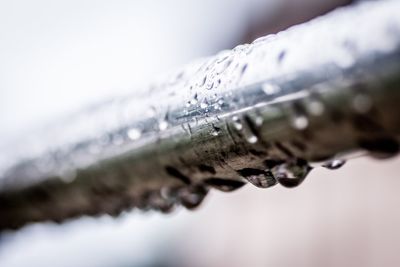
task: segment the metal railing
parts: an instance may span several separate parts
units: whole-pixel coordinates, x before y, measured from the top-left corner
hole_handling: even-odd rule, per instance
[[[127,96],[91,108],[58,122],[9,146],[0,162],[0,228],[17,228],[28,222],[48,220],[60,221],[85,214],[92,215],[104,213],[116,214],[128,208],[153,209],[169,213],[177,204],[193,209],[200,204],[210,188],[231,191],[241,187],[247,182],[264,188],[279,184],[288,187],[298,186],[314,166],[324,166],[332,169],[340,167],[352,152],[359,152],[380,158],[390,157],[398,153],[400,136],[400,28],[400,1],[380,1],[363,3],[338,9],[324,16],[274,35],[270,35],[187,66],[150,87],[148,94]]]

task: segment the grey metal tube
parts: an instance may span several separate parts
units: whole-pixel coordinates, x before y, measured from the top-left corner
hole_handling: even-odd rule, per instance
[[[364,151],[375,157],[383,158],[395,155],[399,151],[400,129],[400,17],[400,2],[394,0],[364,3],[339,9],[327,15],[277,34],[268,36],[187,66],[150,87],[149,94],[128,96],[95,106],[64,119],[3,149],[0,161],[0,228],[17,228],[28,222],[48,220],[58,221],[85,214],[92,215],[104,213],[115,214],[133,207],[169,212],[177,203],[191,209],[200,204],[210,187],[230,192],[249,182],[259,187],[269,187],[278,183],[288,187],[298,186],[317,162],[331,168],[339,167],[347,154],[356,151]]]

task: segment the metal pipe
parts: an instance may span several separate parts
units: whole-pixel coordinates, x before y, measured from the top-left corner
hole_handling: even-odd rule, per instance
[[[400,15],[400,2],[394,0],[361,3],[357,5],[338,9],[324,16],[274,35],[270,35],[187,66],[150,86],[148,93],[117,98],[63,119],[3,149],[3,156],[0,160],[0,228],[17,228],[28,222],[48,220],[60,221],[81,215],[114,214],[133,207],[169,212],[179,204],[191,209],[198,206],[211,187],[230,192],[249,182],[259,187],[269,187],[278,183],[288,187],[299,186],[316,162],[333,169],[340,166],[348,153],[362,150],[375,157],[384,158],[395,155],[399,151],[400,129]]]

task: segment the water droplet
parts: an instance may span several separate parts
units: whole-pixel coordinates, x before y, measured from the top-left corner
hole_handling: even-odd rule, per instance
[[[243,75],[246,71],[248,67],[248,66],[247,62],[246,64],[244,64],[241,70],[241,75]]]
[[[280,64],[282,62],[286,55],[286,51],[284,50],[282,50],[278,55],[277,59]]]
[[[258,140],[258,138],[254,135],[250,135],[252,136],[249,136],[246,138],[247,142],[251,143],[252,144],[256,143]]]
[[[298,159],[297,160],[293,160],[283,163],[272,168],[271,172],[277,181],[282,185],[286,187],[295,187],[302,183],[308,174],[312,169],[305,160]]]
[[[357,94],[353,100],[353,107],[357,112],[362,113],[367,113],[372,107],[372,101],[370,97],[364,94]]]
[[[219,134],[219,132],[214,130],[214,131],[211,132],[211,135],[216,136],[220,135]]]
[[[75,180],[77,176],[77,172],[75,170],[69,169],[71,170],[63,171],[60,177],[61,180],[66,183],[70,183],[74,181]]]
[[[299,130],[303,130],[307,128],[309,123],[307,117],[303,115],[299,115],[301,116],[295,116],[292,122],[292,123],[295,128]]]
[[[223,61],[217,63],[217,66],[216,64],[215,70],[216,74],[220,74],[224,72],[231,64],[232,63],[232,59],[229,59],[229,57],[225,57]]]
[[[135,201],[135,206],[139,209],[143,211],[147,211],[150,210],[151,206],[150,205],[149,200],[151,196],[151,193],[149,192],[145,192],[142,196]]]
[[[168,127],[168,122],[164,120],[162,121],[160,121],[158,125],[160,131],[166,130]]]
[[[259,127],[262,126],[264,120],[263,119],[261,116],[256,116],[254,119],[254,121],[255,125]]]
[[[237,130],[240,131],[240,134],[248,143],[253,144],[257,142],[258,141],[257,132],[256,134],[255,124],[249,116],[245,115],[244,115],[243,119],[238,117],[239,116],[233,116],[232,119],[233,123],[233,127]]]
[[[202,102],[200,105],[201,108],[204,109],[208,107],[208,104],[206,102]]]
[[[234,128],[239,131],[243,129],[243,126],[238,116],[233,116],[232,119]]]
[[[343,166],[346,162],[345,160],[344,160],[337,159],[333,160],[327,163],[322,165],[324,167],[328,169],[329,169],[333,170],[338,169]]]
[[[272,95],[280,93],[281,89],[278,85],[267,83],[266,83],[262,85],[262,90],[263,90],[265,94],[270,95]]]
[[[212,125],[212,129],[213,128],[211,132],[211,135],[216,136],[218,136],[220,134],[221,130],[222,129],[214,125]]]
[[[129,128],[127,132],[127,136],[132,140],[136,140],[140,138],[141,136],[141,131],[135,128]]]
[[[315,116],[321,116],[324,111],[324,106],[322,102],[315,100],[313,100],[309,103],[308,108],[309,113]]]
[[[205,84],[207,79],[207,75],[206,77],[205,75],[199,84],[199,87],[203,87]]]
[[[161,211],[163,213],[169,213],[173,211],[174,206],[174,202],[172,199],[168,198],[164,198],[162,194],[159,192],[154,192],[150,194],[148,201],[149,205],[154,209]]]
[[[276,184],[276,180],[274,179],[272,175],[265,175],[259,174],[261,175],[255,175],[246,177],[247,180],[252,184],[257,187],[262,188],[267,188],[272,186]]]
[[[191,102],[190,100],[191,104],[195,105],[196,103],[197,105],[198,99],[198,95],[196,92],[195,94],[191,100]]]
[[[208,191],[204,186],[200,185],[192,185],[194,186],[190,186],[182,188],[178,193],[178,197],[180,201],[181,204],[188,209],[193,209],[199,206],[204,199],[208,192]]]
[[[275,185],[277,182],[270,171],[267,171],[259,169],[247,168],[243,168],[245,169],[238,170],[238,173],[248,181],[255,186],[261,188],[267,188]]]
[[[222,108],[225,104],[225,102],[223,98],[222,97],[218,99],[217,100],[217,101],[215,105],[214,105],[216,110],[221,110]]]
[[[112,137],[112,144],[118,146],[123,144],[124,143],[124,139],[122,135],[120,134],[113,134]]]
[[[176,197],[177,192],[177,188],[173,188],[164,186],[164,187],[161,188],[160,192],[161,196],[165,199],[175,199]]]
[[[214,86],[214,82],[212,81],[211,81],[207,83],[205,87],[207,90],[211,90]]]

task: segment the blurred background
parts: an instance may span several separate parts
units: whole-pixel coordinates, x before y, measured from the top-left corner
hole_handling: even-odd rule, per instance
[[[298,188],[289,190],[278,186],[268,190],[247,186],[236,192],[228,194],[212,191],[202,206],[194,212],[179,210],[170,215],[163,215],[153,212],[145,213],[134,210],[116,218],[106,216],[73,220],[60,225],[49,223],[30,225],[18,231],[0,233],[0,266],[144,266],[149,267],[192,266],[400,266],[400,256],[397,250],[400,244],[400,233],[396,230],[400,222],[400,212],[397,208],[400,201],[398,176],[400,158],[383,161],[360,158],[351,161],[341,169],[334,171],[318,169],[311,173],[308,180]],[[25,134],[31,128],[70,112],[112,96],[145,90],[146,84],[158,75],[172,70],[197,58],[211,55],[270,33],[274,33],[328,12],[338,6],[348,4],[351,0],[208,0],[94,1],[13,0],[0,2],[0,147],[16,136]]]

